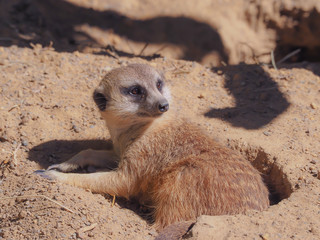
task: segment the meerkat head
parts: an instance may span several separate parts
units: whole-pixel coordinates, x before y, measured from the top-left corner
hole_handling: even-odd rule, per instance
[[[168,89],[165,84],[163,75],[149,65],[141,64],[133,64],[128,66],[115,69],[108,72],[94,92],[94,100],[106,121],[112,122],[120,124],[145,121],[149,121],[159,117],[169,109],[169,102],[170,94]]]

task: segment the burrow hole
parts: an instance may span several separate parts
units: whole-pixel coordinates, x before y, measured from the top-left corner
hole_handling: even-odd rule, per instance
[[[291,195],[292,191],[292,186],[282,169],[277,162],[277,157],[265,152],[261,147],[256,147],[240,142],[236,140],[229,140],[228,143],[229,147],[240,152],[246,159],[250,161],[253,166],[261,173],[266,184],[269,190],[270,195],[269,197],[271,206],[277,204],[282,200],[287,198]]]

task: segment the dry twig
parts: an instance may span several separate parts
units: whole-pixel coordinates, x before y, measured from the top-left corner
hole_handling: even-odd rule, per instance
[[[112,205],[111,204],[112,208],[115,204],[116,195],[115,197],[115,195],[111,195],[113,196]]]
[[[281,64],[282,63],[291,57],[297,54],[302,50],[300,49],[296,49],[296,50],[288,54],[276,63],[279,64]]]
[[[11,154],[13,158],[13,164],[15,164],[16,166],[17,162],[17,152],[21,146],[21,143],[19,143],[13,152],[5,150],[6,149],[2,149],[2,152],[5,152]],[[5,160],[1,163],[3,163],[7,164],[9,162]]]
[[[20,106],[17,105],[15,105],[11,107],[8,111],[9,112],[18,107]]]
[[[144,47],[142,48],[138,56],[141,56],[146,48],[148,47],[149,43],[145,43]]]
[[[276,65],[274,56],[274,52],[272,49],[271,54],[271,58],[272,64],[275,70],[279,70],[278,69]]]
[[[91,230],[95,228],[98,224],[96,223],[91,224],[90,226],[86,226],[79,229],[78,231],[79,233],[83,233]]]
[[[14,162],[12,163],[17,164],[17,152],[21,146],[21,143],[19,143],[16,148],[13,152],[12,155],[13,153],[13,158]]]
[[[50,201],[58,205],[62,208],[72,213],[76,214],[75,212],[67,207],[52,199],[44,195],[25,195],[21,196],[17,196],[9,197],[0,198],[0,200],[5,200],[17,198],[32,198],[36,197],[45,198],[45,199]]]

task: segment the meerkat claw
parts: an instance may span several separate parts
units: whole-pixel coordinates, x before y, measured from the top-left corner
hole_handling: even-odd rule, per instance
[[[55,170],[49,170],[51,171],[45,170],[37,170],[33,172],[33,173],[42,177],[49,180],[56,180],[56,177],[52,174],[51,173]]]
[[[60,168],[60,164],[55,164],[50,166],[47,168],[47,172],[49,170],[58,170],[59,172]]]
[[[66,163],[62,163],[60,164],[56,164],[52,165],[47,168],[47,171],[53,170],[66,173],[69,172],[75,171],[76,170],[80,168],[80,166],[76,164]]]

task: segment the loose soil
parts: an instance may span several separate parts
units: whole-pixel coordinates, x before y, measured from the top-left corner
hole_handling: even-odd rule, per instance
[[[272,206],[265,211],[233,216],[201,216],[186,239],[320,239],[320,113],[320,54],[320,35],[318,25],[314,25],[320,18],[318,1],[199,1],[138,1],[132,0],[123,2],[95,0],[43,1],[13,0],[0,3],[0,239],[153,239],[157,234],[151,223],[148,209],[132,201],[116,198],[114,205],[112,197],[50,181],[33,174],[34,170],[43,169],[52,164],[62,162],[85,148],[106,149],[111,148],[108,132],[92,99],[93,90],[107,71],[131,63],[147,63],[164,72],[172,94],[171,111],[176,111],[178,117],[186,117],[204,128],[214,139],[244,155],[262,174],[270,190]],[[300,52],[281,63],[282,57],[299,48]],[[276,66],[270,65],[270,53],[274,48]]]

